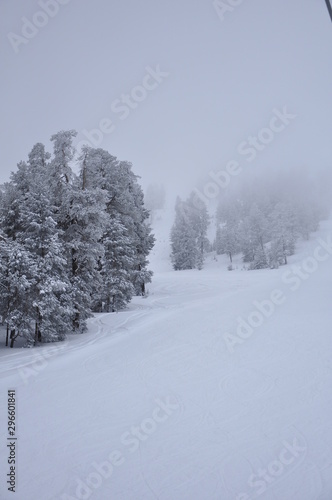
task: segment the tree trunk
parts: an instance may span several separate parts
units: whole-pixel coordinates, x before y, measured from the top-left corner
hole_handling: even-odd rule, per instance
[[[78,269],[78,264],[76,256],[75,258],[76,252],[76,251],[73,247],[71,251],[72,255],[72,272],[73,276],[76,276]]]
[[[80,324],[80,315],[78,311],[76,311],[76,312],[73,319],[73,330],[75,331],[79,330]]]
[[[76,251],[73,247],[71,250],[72,258],[72,275],[75,276],[77,275],[78,267],[78,262],[76,256]],[[80,324],[80,314],[76,304],[75,307],[74,305],[76,311],[74,315],[73,322],[72,320],[73,330],[75,331],[79,330]]]
[[[232,254],[233,253],[229,252],[230,261],[232,264]]]
[[[9,326],[7,323],[6,338],[6,346],[8,346],[9,336]]]
[[[34,343],[36,346],[38,339],[38,324],[36,320],[35,325],[35,332],[34,339]]]
[[[10,335],[10,348],[13,348],[16,337],[15,334],[15,329],[12,329]]]
[[[283,239],[283,248],[284,260],[284,264],[287,265],[287,257],[285,243]]]
[[[34,343],[36,346],[37,342],[42,342],[42,337],[41,332],[39,327],[42,322],[42,316],[41,316],[39,308],[37,306],[36,312],[37,310],[37,316],[38,318],[36,322],[35,323],[35,330]]]

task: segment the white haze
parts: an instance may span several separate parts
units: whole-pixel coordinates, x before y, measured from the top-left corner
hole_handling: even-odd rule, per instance
[[[330,168],[332,115],[329,110],[332,75],[330,60],[332,31],[325,3],[321,0],[267,2],[263,0],[245,1],[220,20],[212,2],[156,2],[151,0],[114,2],[99,0],[92,2],[69,1],[27,44],[20,45],[16,54],[7,37],[9,32],[20,34],[23,16],[30,20],[41,7],[33,0],[18,0],[14,3],[1,2],[0,26],[2,34],[1,55],[5,70],[2,82],[3,94],[1,135],[2,139],[0,183],[6,181],[18,161],[25,159],[33,144],[40,141],[49,146],[49,137],[60,129],[77,129],[78,141],[85,140],[84,132],[97,128],[103,117],[113,120],[116,129],[110,134],[105,134],[99,145],[118,157],[132,162],[145,187],[151,182],[162,182],[176,194],[184,194],[211,170],[219,171],[231,160],[241,160],[244,170],[280,168]],[[297,117],[249,164],[238,152],[239,144],[268,125],[275,108],[281,110],[284,106]],[[112,109],[112,103],[141,83],[148,67],[155,68],[159,65],[162,72],[170,74],[123,120]]]

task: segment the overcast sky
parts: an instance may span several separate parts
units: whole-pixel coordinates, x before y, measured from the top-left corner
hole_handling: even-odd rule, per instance
[[[179,191],[185,186],[190,190],[204,171],[223,169],[230,160],[241,161],[247,168],[285,166],[315,169],[319,166],[331,167],[332,149],[331,133],[332,129],[332,26],[324,0],[245,0],[224,15],[214,7],[212,0],[63,0],[59,1],[52,17],[41,8],[42,0],[0,0],[1,54],[2,65],[1,158],[0,183],[8,180],[10,171],[14,170],[18,161],[23,160],[36,142],[43,142],[50,149],[49,136],[62,129],[78,130],[77,143],[88,138],[84,133],[99,128],[102,120],[107,133],[98,132],[98,144],[120,159],[132,161],[136,174],[142,175],[143,186],[154,180],[174,184]],[[238,145],[269,125],[275,109],[281,111],[285,105],[289,114],[296,115],[249,164],[247,156],[239,155]],[[120,106],[125,94],[132,94],[129,104]],[[160,76],[147,77],[159,67]],[[28,26],[24,18],[41,27]]]

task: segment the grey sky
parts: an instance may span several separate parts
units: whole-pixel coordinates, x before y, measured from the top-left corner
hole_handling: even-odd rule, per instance
[[[98,128],[100,121],[106,117],[113,122],[113,132],[105,134],[100,145],[121,159],[133,162],[135,172],[141,176],[144,186],[151,181],[171,182],[180,193],[184,188],[191,189],[204,171],[223,169],[227,161],[240,159],[237,149],[240,143],[269,124],[275,108],[281,110],[284,106],[297,117],[250,163],[242,156],[242,161],[246,168],[271,168],[276,166],[317,168],[331,166],[332,150],[331,132],[332,128],[331,98],[332,92],[332,27],[324,0],[245,0],[221,21],[211,0],[112,0],[69,0],[27,43],[18,44],[16,53],[7,36],[10,31],[20,36],[24,17],[30,20],[41,8],[36,0],[0,0],[1,54],[2,65],[1,162],[0,182],[5,182],[19,160],[25,159],[33,144],[43,141],[50,150],[49,137],[58,130],[75,128],[78,132],[77,142],[85,138],[82,131]],[[153,69],[159,65],[161,71],[169,74],[123,119],[112,108],[112,103],[142,83],[148,68]]]

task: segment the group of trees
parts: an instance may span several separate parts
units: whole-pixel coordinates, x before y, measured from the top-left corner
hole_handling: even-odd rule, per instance
[[[95,312],[113,312],[122,309],[131,299],[133,295],[145,295],[145,283],[151,282],[151,271],[147,270],[147,257],[155,241],[147,221],[150,215],[144,204],[143,192],[129,162],[120,161],[105,150],[84,146],[78,158],[79,171],[76,175],[71,167],[75,158],[73,142],[76,131],[62,131],[50,137],[53,144],[53,156],[46,152],[43,144],[37,143],[32,149],[27,162],[20,162],[10,181],[0,188],[0,313],[2,321],[7,327],[7,346],[9,336],[11,348],[18,336],[25,337],[28,345],[63,340],[68,332],[83,332],[86,328],[86,320]]]
[[[310,183],[308,179],[295,179],[293,175],[289,175],[280,182],[274,179],[249,186],[242,186],[241,190],[231,193],[220,200],[216,213],[217,227],[214,248],[218,254],[228,254],[231,266],[234,254],[242,253],[244,262],[248,264],[249,269],[276,268],[287,263],[287,257],[294,254],[296,242],[300,237],[308,240],[310,233],[317,230],[319,226],[319,221],[327,215],[325,205],[319,202],[314,184]]]
[[[203,268],[204,254],[212,248],[218,254],[227,254],[230,260],[229,269],[231,269],[234,255],[242,253],[243,262],[248,264],[248,269],[276,268],[287,263],[288,257],[295,252],[296,241],[300,238],[309,239],[311,233],[318,229],[320,221],[328,216],[331,193],[329,177],[312,178],[304,172],[293,171],[275,173],[267,172],[258,178],[243,179],[236,185],[228,187],[227,191],[222,192],[218,201],[215,218],[216,222],[216,235],[212,246],[207,239],[207,231],[209,223],[209,216],[205,203],[193,192],[185,202],[177,198],[175,210],[175,221],[171,231],[171,259],[175,270]]]
[[[209,217],[206,206],[203,201],[198,198],[195,193],[191,193],[187,200],[183,201],[178,197],[176,201],[175,212],[175,220],[171,232],[171,258],[174,270],[195,269],[193,268],[202,269],[206,251],[210,249],[210,244],[207,238],[207,231],[209,224]]]

